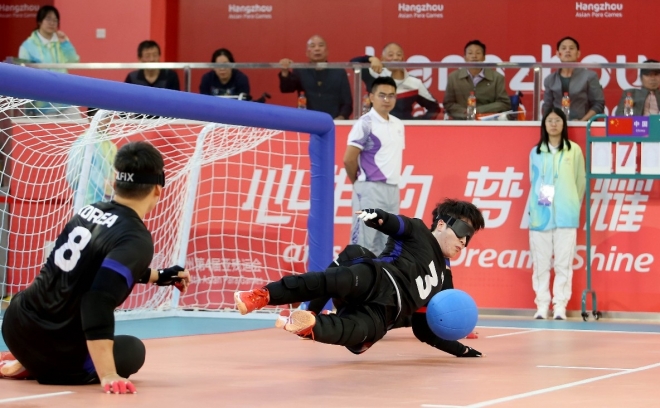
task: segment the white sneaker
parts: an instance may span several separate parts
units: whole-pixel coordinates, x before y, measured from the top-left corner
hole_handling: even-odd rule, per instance
[[[548,309],[543,308],[539,308],[534,315],[534,319],[547,319],[548,311]]]
[[[554,307],[553,310],[553,315],[554,320],[567,320],[566,311],[565,307]]]

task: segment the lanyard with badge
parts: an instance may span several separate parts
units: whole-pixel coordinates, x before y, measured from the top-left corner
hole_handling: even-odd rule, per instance
[[[544,157],[543,164],[543,169],[541,177],[541,183],[538,194],[538,204],[542,206],[551,206],[554,198],[555,192],[555,188],[554,184],[558,177],[558,173],[563,157],[564,152],[562,148],[557,168],[554,168],[554,155],[551,156],[553,167],[553,179],[551,184],[546,184],[545,181],[546,159]]]

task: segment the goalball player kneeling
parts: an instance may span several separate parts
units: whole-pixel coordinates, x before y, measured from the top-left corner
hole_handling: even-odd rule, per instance
[[[136,283],[164,285],[174,285],[184,293],[190,281],[190,274],[180,266],[159,270],[149,268],[154,252],[153,240],[143,221],[144,216],[153,209],[160,199],[165,182],[163,158],[159,151],[148,142],[131,142],[120,148],[113,163],[117,172],[114,200],[108,203],[98,202],[84,207],[66,224],[40,273],[28,288],[14,296],[5,314],[1,333],[10,351],[0,354],[0,377],[13,378],[35,378],[39,383],[67,385],[100,383],[106,393],[136,393],[135,387],[127,378],[142,367],[145,357],[145,347],[141,340],[131,336],[114,335],[114,309],[124,302]]]

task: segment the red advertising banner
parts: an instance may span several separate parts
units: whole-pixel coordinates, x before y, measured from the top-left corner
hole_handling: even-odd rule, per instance
[[[469,292],[481,308],[534,308],[527,211],[529,154],[539,137],[538,123],[485,123],[428,122],[406,124],[406,143],[401,191],[401,214],[423,219],[429,226],[434,205],[447,197],[469,200],[481,209],[486,221],[486,229],[478,233],[459,257],[451,261],[455,285]],[[299,144],[297,135],[287,133],[279,142],[268,142],[267,153],[242,153],[204,169],[198,187],[198,201],[190,237],[187,266],[196,277],[191,293],[182,299],[183,305],[197,305],[199,301],[192,293],[204,293],[211,304],[230,305],[232,290],[260,285],[280,277],[282,273],[303,272],[306,261],[306,211],[309,207],[309,196],[305,189],[309,179],[306,144]],[[599,180],[591,182],[591,214],[593,287],[598,295],[598,310],[632,312],[660,312],[660,275],[655,261],[660,255],[655,239],[660,223],[660,183],[653,180]],[[12,137],[14,142],[11,192],[17,198],[11,209],[8,271],[8,283],[23,288],[37,272],[48,241],[52,241],[71,212],[71,191],[64,181],[44,184],[41,180],[53,179],[52,169],[63,165],[66,158],[28,154],[51,143],[72,143],[75,136],[59,137],[48,125],[15,126]],[[338,125],[337,130],[335,180],[335,254],[349,242],[351,221],[351,185],[343,168],[342,158],[350,125]],[[167,168],[185,165],[189,157],[171,146],[175,141],[191,151],[199,126],[182,125],[145,132],[141,137],[154,141],[165,155]],[[585,216],[583,207],[577,250],[574,259],[573,295],[569,307],[570,311],[580,309],[581,294],[586,284]],[[183,191],[169,190],[156,212],[168,214],[149,223],[155,237],[172,235],[168,225],[158,225],[158,220],[177,219],[168,212]],[[571,126],[569,136],[585,149],[585,127]],[[39,132],[50,135],[28,149],[21,146]],[[83,131],[83,127],[69,129],[71,136]],[[257,164],[267,162],[272,165],[266,170]],[[289,141],[300,145],[293,151]]]
[[[529,250],[527,199],[529,192],[529,153],[540,137],[538,124],[467,126],[442,121],[436,126],[407,124],[403,176],[401,184],[401,213],[423,219],[429,225],[434,204],[448,197],[471,201],[483,211],[487,229],[478,233],[457,259],[451,260],[455,286],[471,293],[480,308],[535,308],[531,277],[532,265]],[[652,180],[599,180],[591,182],[592,282],[598,296],[599,310],[660,312],[660,273],[654,261],[660,254],[653,237],[658,233],[660,220],[660,183]],[[350,206],[351,184],[345,176],[342,160],[349,126],[337,126],[336,221],[335,236],[336,250],[346,244],[350,236]],[[576,254],[573,263],[573,294],[568,310],[580,309],[581,294],[586,286],[585,210],[583,206]],[[569,131],[571,139],[577,141],[585,152],[586,127],[571,127]],[[604,129],[593,129],[602,134]]]

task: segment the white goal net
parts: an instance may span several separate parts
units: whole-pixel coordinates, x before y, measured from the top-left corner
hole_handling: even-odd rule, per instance
[[[117,148],[128,141],[145,140],[155,145],[165,157],[166,185],[161,202],[144,221],[154,237],[156,255],[151,266],[157,268],[184,263],[193,276],[189,292],[172,302],[172,288],[137,285],[121,309],[134,311],[167,309],[220,310],[233,307],[233,292],[262,286],[287,274],[304,272],[307,259],[307,218],[310,196],[309,179],[308,134],[198,122],[100,110],[96,112],[77,107],[56,108],[47,115],[35,115],[30,101],[0,96],[0,171],[0,289],[5,300],[28,286],[38,273],[57,236],[76,209],[92,202],[112,199],[113,161]]]

